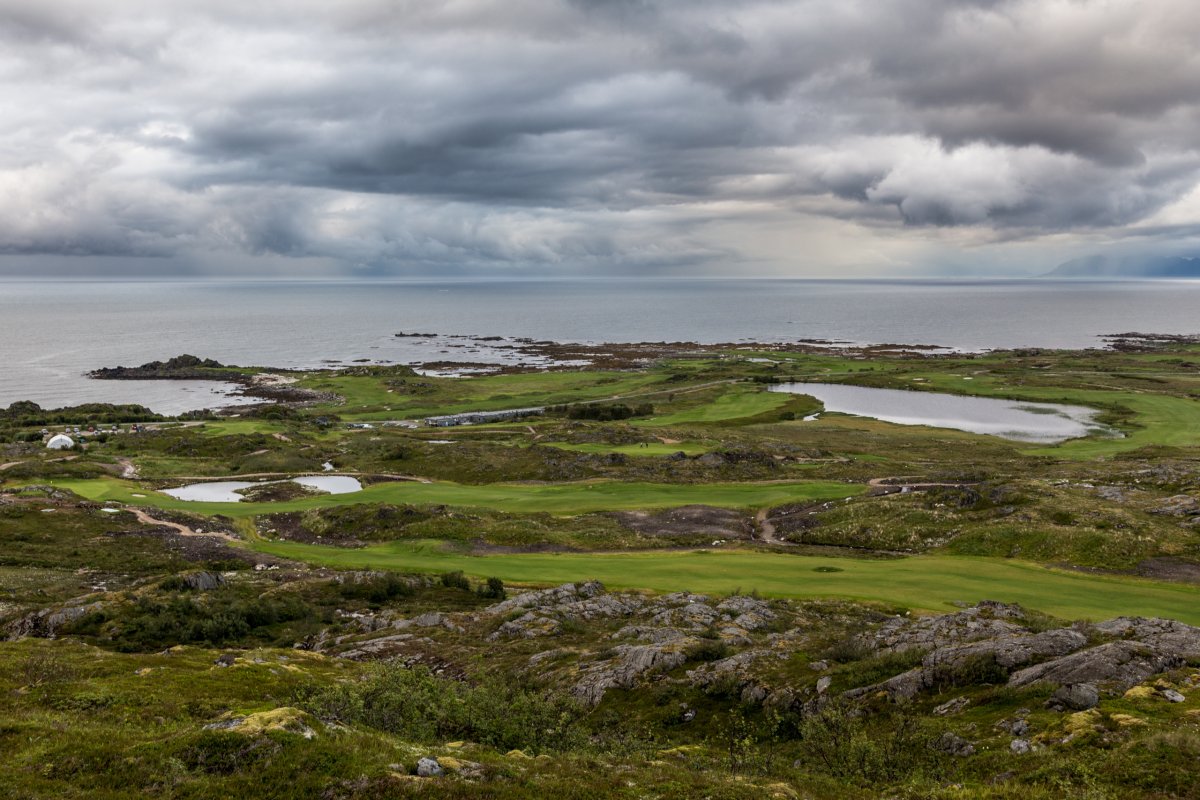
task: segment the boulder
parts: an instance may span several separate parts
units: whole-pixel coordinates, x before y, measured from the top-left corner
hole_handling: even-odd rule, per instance
[[[1010,751],[1015,754],[1020,755],[1029,753],[1032,749],[1030,742],[1025,739],[1017,738],[1010,741]]]
[[[1060,711],[1084,711],[1094,708],[1099,702],[1099,693],[1096,687],[1091,684],[1084,683],[1060,686],[1046,703],[1047,708]]]
[[[964,757],[974,754],[976,750],[975,745],[959,735],[948,731],[943,734],[931,745],[933,749],[946,754]]]
[[[195,572],[182,576],[181,580],[187,588],[196,591],[209,591],[220,587],[225,583],[224,579],[219,573],[207,572]]]
[[[444,770],[436,758],[428,757],[424,757],[418,760],[416,770],[416,774],[421,777],[438,777],[444,775]]]

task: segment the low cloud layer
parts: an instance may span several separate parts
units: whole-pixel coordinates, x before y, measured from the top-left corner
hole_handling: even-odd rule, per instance
[[[0,0],[0,270],[67,261],[108,272],[123,259],[158,262],[163,272],[278,269],[287,263],[356,274],[443,274],[477,270],[578,272],[637,271],[807,274],[1038,271],[1063,258],[1106,247],[1174,251],[1196,248],[1200,176],[1200,6],[1189,0],[788,0],[732,3],[713,0],[447,0],[161,4],[139,0]]]

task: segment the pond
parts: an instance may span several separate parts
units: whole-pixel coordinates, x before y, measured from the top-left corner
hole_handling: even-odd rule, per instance
[[[245,499],[237,490],[284,481],[214,481],[191,484],[172,489],[163,489],[163,493],[184,501],[209,502],[240,502]],[[300,476],[289,481],[332,494],[343,494],[361,491],[362,485],[357,479],[347,476]]]
[[[949,428],[1031,443],[1055,443],[1092,434],[1116,435],[1115,431],[1094,421],[1098,411],[1086,407],[955,395],[933,392],[883,389],[840,384],[806,383],[786,383],[771,387],[771,391],[813,396],[824,404],[826,411],[869,417],[897,424]]]

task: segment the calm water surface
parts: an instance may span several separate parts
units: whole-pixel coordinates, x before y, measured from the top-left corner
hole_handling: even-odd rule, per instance
[[[1029,346],[1077,348],[1102,345],[1100,335],[1135,330],[1170,333],[1200,332],[1200,281],[1112,282],[982,281],[646,280],[616,279],[605,281],[470,281],[166,283],[0,282],[0,407],[24,398],[51,407],[96,401],[140,403],[164,413],[229,404],[227,393],[210,383],[91,381],[83,373],[100,366],[131,365],[188,353],[235,364],[307,368],[359,359],[406,364],[443,360],[497,363],[522,358],[469,340],[396,338],[400,331],[590,342],[626,341],[773,342],[819,339],[867,343],[929,344],[968,350]]]
[[[261,481],[257,482],[239,481],[214,481],[191,484],[172,489],[163,489],[163,493],[184,501],[207,502],[240,502],[246,499],[236,491],[256,486],[283,481]],[[361,491],[362,487],[357,479],[347,476],[303,476],[289,480],[299,484],[324,491],[330,494],[344,494]]]
[[[803,383],[786,383],[771,387],[771,391],[810,395],[820,400],[828,411],[864,416],[898,424],[949,428],[1027,442],[1054,443],[1095,433],[1113,434],[1112,430],[1095,422],[1097,411],[1084,407],[953,395],[933,392],[884,389],[837,384]]]

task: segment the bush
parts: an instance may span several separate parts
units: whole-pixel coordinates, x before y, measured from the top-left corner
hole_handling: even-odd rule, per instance
[[[344,581],[337,589],[342,598],[363,600],[369,603],[381,604],[397,598],[411,596],[414,592],[413,586],[407,581],[392,572],[377,576],[371,576],[358,580]]]
[[[535,691],[515,686],[510,680],[490,679],[476,686],[435,675],[426,668],[409,668],[394,664],[380,664],[361,683],[311,687],[299,691],[295,704],[325,721],[347,725],[359,724],[402,736],[405,740],[430,743],[462,738],[500,749],[562,750],[583,743],[582,724],[583,711],[575,701],[563,695]]]
[[[462,571],[446,572],[440,576],[440,583],[445,587],[459,589],[466,591],[471,591],[471,586],[469,580]]]
[[[481,598],[500,600],[506,599],[507,595],[504,585],[501,579],[497,577],[489,577],[486,582],[478,588],[477,593]]]
[[[800,763],[836,777],[874,783],[892,783],[920,776],[935,778],[941,773],[943,758],[930,747],[936,738],[933,731],[925,729],[916,717],[900,711],[891,711],[877,718],[868,717],[861,709],[844,702],[833,702],[820,713],[803,717],[795,729],[803,745]]]

